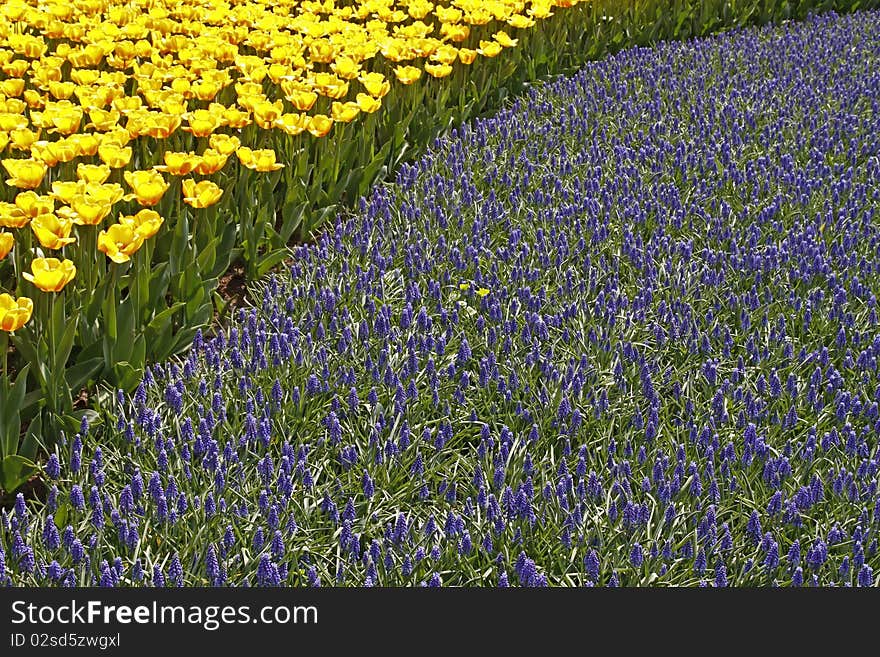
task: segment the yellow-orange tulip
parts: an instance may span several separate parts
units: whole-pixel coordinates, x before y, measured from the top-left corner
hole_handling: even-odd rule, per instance
[[[24,272],[22,276],[44,292],[59,292],[76,276],[76,268],[73,262],[69,260],[60,260],[56,258],[40,258],[33,259],[31,266],[32,273]]]
[[[221,153],[216,150],[209,148],[204,151],[201,156],[198,164],[194,170],[201,175],[211,175],[222,169],[227,162],[228,156]]]
[[[28,322],[32,315],[33,309],[33,303],[31,299],[27,297],[19,297],[17,299],[6,293],[0,294],[0,330],[11,332],[15,331],[19,329]]]
[[[211,181],[205,180],[197,183],[192,179],[184,179],[182,185],[183,201],[193,207],[199,209],[208,207],[218,202],[223,193],[223,189]]]
[[[240,147],[236,152],[239,160],[245,167],[261,172],[265,172],[274,171],[284,167],[284,164],[276,162],[276,154],[274,150],[266,149],[253,150],[247,147]]]
[[[97,243],[98,250],[106,254],[113,262],[119,264],[129,261],[132,255],[140,249],[144,242],[145,237],[130,225],[121,223],[111,225],[107,230],[103,230],[98,234]]]
[[[39,242],[44,248],[54,250],[60,249],[67,245],[75,242],[76,238],[70,236],[73,224],[72,220],[66,217],[56,215],[55,213],[40,214],[32,220],[30,225]]]
[[[464,48],[460,48],[458,53],[459,59],[463,64],[468,65],[472,64],[475,60],[478,54],[476,50]]]
[[[138,171],[128,171],[124,172],[124,178],[131,188],[135,197],[141,205],[149,207],[156,205],[161,199],[165,192],[169,188],[169,184],[159,172],[151,170],[140,170]]]
[[[4,232],[0,232],[0,260],[4,259],[8,255],[12,249],[14,245],[14,236],[10,233]]]
[[[165,220],[156,211],[148,209],[143,209],[134,215],[130,215],[121,216],[119,220],[120,223],[128,225],[145,239],[148,239],[156,234]]]
[[[27,159],[3,159],[2,164],[10,176],[6,181],[8,185],[17,187],[21,189],[33,189],[39,186],[48,170],[48,167],[45,162],[32,158]]]

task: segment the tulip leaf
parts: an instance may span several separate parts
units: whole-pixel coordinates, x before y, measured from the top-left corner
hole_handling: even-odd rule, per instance
[[[29,479],[37,470],[36,465],[28,459],[19,455],[13,454],[5,457],[0,463],[0,487],[9,494],[13,493]]]
[[[100,372],[104,364],[104,358],[100,356],[79,361],[67,369],[65,373],[68,385],[72,391],[76,392],[89,383],[89,380]]]

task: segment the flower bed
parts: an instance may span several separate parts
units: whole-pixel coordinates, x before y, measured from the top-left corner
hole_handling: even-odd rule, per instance
[[[19,503],[0,518],[1,578],[14,584],[189,585],[873,585],[879,563],[877,310],[880,183],[880,114],[877,110],[880,13],[864,12],[680,43],[630,49],[529,94],[493,118],[467,125],[361,201],[360,210],[311,244],[295,248],[295,264],[260,287],[256,304],[213,339],[198,337],[185,359],[153,368],[132,397],[120,392],[99,441],[87,426],[57,448],[45,468],[51,487],[46,505]]]

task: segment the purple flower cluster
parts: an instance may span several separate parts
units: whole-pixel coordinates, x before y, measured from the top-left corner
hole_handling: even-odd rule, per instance
[[[421,160],[401,168],[396,185],[375,189],[355,214],[296,252],[290,272],[269,278],[228,329],[210,338],[197,335],[187,359],[150,368],[133,397],[120,394],[102,433],[85,426],[46,463],[51,491],[44,508],[21,503],[0,515],[0,581],[19,585],[425,585],[545,586],[550,585],[877,586],[880,515],[880,390],[877,298],[880,288],[880,86],[880,13],[866,12],[624,52],[530,93],[496,116],[458,129]]]

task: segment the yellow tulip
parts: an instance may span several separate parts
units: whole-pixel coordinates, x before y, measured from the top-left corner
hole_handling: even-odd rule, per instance
[[[112,209],[112,203],[105,199],[98,199],[85,194],[75,197],[70,205],[75,214],[72,218],[73,223],[80,225],[98,225],[109,214]]]
[[[338,77],[348,80],[356,78],[360,71],[360,66],[351,58],[343,56],[338,58],[331,64],[331,68]]]
[[[0,226],[10,228],[20,228],[27,225],[31,218],[14,204],[0,201]]]
[[[236,151],[239,161],[246,167],[259,172],[267,172],[277,170],[285,166],[276,162],[276,154],[274,150],[268,149],[253,150],[247,147],[241,147]]]
[[[408,66],[396,66],[394,70],[395,75],[400,82],[405,85],[411,84],[418,80],[421,76],[422,70],[416,67],[407,65]]]
[[[86,183],[82,189],[86,195],[97,200],[108,201],[111,205],[116,203],[123,198],[125,194],[122,186],[116,183]]]
[[[294,136],[302,133],[308,128],[309,122],[309,116],[303,113],[297,114],[291,113],[287,113],[278,118],[275,122],[275,127],[290,135]],[[339,104],[334,101],[334,105]]]
[[[480,40],[477,52],[486,57],[495,57],[501,52],[502,46],[498,43],[494,41],[490,41]]]
[[[433,77],[438,78],[446,77],[452,73],[452,66],[445,64],[437,64],[425,63],[424,67],[426,72]]]
[[[309,125],[307,129],[314,137],[320,138],[328,134],[333,125],[333,120],[325,115],[319,114],[310,117]]]
[[[107,230],[103,230],[98,234],[97,243],[98,250],[104,253],[115,263],[121,264],[130,260],[131,256],[141,248],[146,238],[130,225],[121,223],[111,225]]]
[[[458,50],[453,46],[445,44],[437,49],[431,57],[432,60],[444,64],[450,65],[454,63],[458,57]]]
[[[335,74],[323,72],[315,75],[315,88],[321,94],[329,98],[338,100],[344,97],[348,93],[349,83],[339,78]]]
[[[72,261],[66,259],[62,260],[55,258],[40,258],[33,259],[31,266],[32,273],[24,272],[22,276],[44,292],[59,292],[75,277],[76,268]]]
[[[183,183],[183,202],[197,209],[205,208],[216,203],[223,194],[223,190],[214,183],[209,180],[204,180],[198,183],[191,178],[187,178]]]
[[[15,150],[28,151],[39,138],[39,131],[35,132],[26,128],[10,130],[9,133],[10,143]]]
[[[465,25],[452,24],[444,23],[441,27],[441,35],[454,42],[461,42],[467,39],[470,34],[470,30],[469,26]]]
[[[249,112],[240,110],[233,107],[225,110],[223,114],[223,123],[228,126],[233,128],[240,129],[250,125],[251,121]]]
[[[124,171],[124,178],[131,188],[135,197],[141,205],[149,207],[156,205],[160,200],[170,185],[159,172],[151,170],[141,170],[137,171]]]
[[[209,139],[209,146],[223,155],[228,156],[235,152],[240,146],[240,141],[238,137],[224,134],[213,134]]]
[[[89,113],[90,122],[85,126],[101,132],[105,132],[116,126],[122,114],[117,110],[105,110],[98,108],[90,108]]]
[[[198,109],[187,114],[186,117],[189,125],[182,128],[182,130],[192,133],[195,137],[205,137],[211,135],[221,124],[222,118],[207,110],[202,109]]]
[[[274,126],[274,122],[283,114],[283,101],[279,100],[274,103],[266,101],[256,103],[253,108],[254,120],[262,129],[270,129]]]
[[[304,112],[310,110],[317,100],[317,95],[315,92],[302,90],[291,90],[286,97],[293,105],[295,109]]]
[[[173,152],[169,151],[164,154],[164,165],[157,165],[153,167],[155,170],[168,172],[169,174],[180,176],[187,175],[197,168],[201,161],[201,157],[191,152],[186,153],[182,152]]]
[[[84,181],[54,181],[52,184],[52,190],[51,197],[65,203],[69,204],[76,195],[83,193],[85,186]]]
[[[346,103],[341,103],[337,101],[333,101],[331,108],[331,117],[334,121],[346,123],[353,121],[361,111],[359,104],[350,102]],[[368,98],[372,99],[370,96],[365,96]]]
[[[9,254],[12,249],[14,245],[14,236],[10,233],[4,232],[0,232],[0,260],[4,259]]]
[[[69,244],[76,242],[76,238],[70,236],[73,224],[72,220],[62,216],[60,217],[54,213],[40,214],[32,220],[30,225],[39,242],[44,248],[54,250],[60,249]]]
[[[365,113],[372,113],[381,108],[381,101],[367,94],[362,93],[358,93],[356,97],[356,105]]]
[[[111,170],[109,166],[105,164],[101,165],[94,165],[79,163],[77,166],[77,179],[84,182],[101,184],[109,177]]]
[[[358,78],[369,94],[377,98],[380,98],[387,94],[390,89],[390,84],[382,73],[371,72],[363,74]]]
[[[513,14],[505,21],[511,26],[518,29],[524,29],[532,27],[535,25],[535,21],[527,17],[520,14]]]
[[[129,226],[145,239],[148,239],[156,234],[165,220],[156,211],[148,209],[143,209],[131,216],[127,215],[120,217],[119,222]]]
[[[151,112],[144,133],[156,139],[167,139],[181,125],[182,119],[180,115]]]
[[[11,332],[15,331],[19,329],[28,322],[32,315],[33,309],[33,303],[31,299],[27,297],[19,297],[17,299],[6,293],[0,294],[0,330]]]
[[[113,143],[103,143],[99,146],[98,153],[99,157],[104,163],[112,168],[121,168],[126,166],[129,162],[132,156],[132,151],[131,147],[122,147]]]
[[[88,134],[78,133],[69,136],[66,141],[72,146],[77,156],[83,157],[87,156],[90,157],[96,155],[100,144],[99,140],[95,134]]]
[[[515,47],[518,43],[518,39],[512,39],[506,32],[502,30],[494,34],[493,37],[502,47]]]
[[[18,193],[15,199],[15,206],[31,219],[41,214],[50,213],[54,211],[54,199],[50,196],[41,196],[32,191]]]
[[[8,185],[17,187],[23,189],[33,189],[39,186],[48,170],[48,166],[43,162],[34,158],[28,159],[6,159],[1,162],[3,166],[11,177],[5,181]]]

